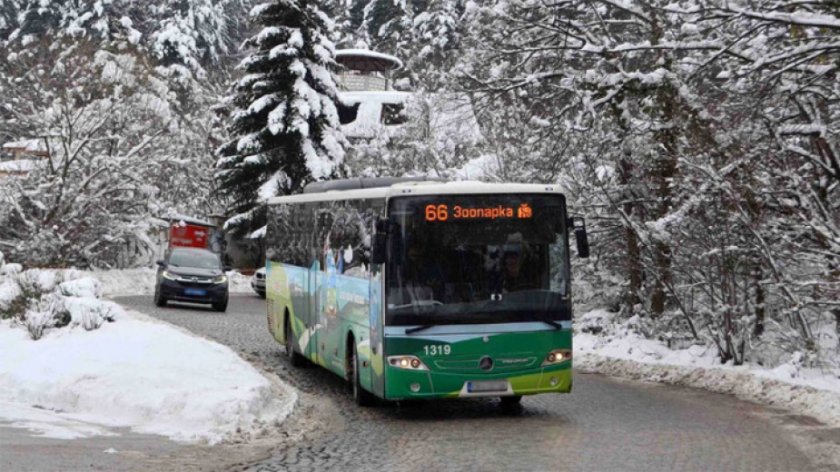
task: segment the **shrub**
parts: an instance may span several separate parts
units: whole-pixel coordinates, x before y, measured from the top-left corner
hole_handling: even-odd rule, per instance
[[[4,264],[3,256],[0,252],[0,318],[9,319],[25,328],[33,340],[38,340],[51,328],[82,326],[87,331],[98,329],[105,322],[114,322],[121,308],[112,302],[99,300],[101,286],[98,280],[88,276],[83,272],[72,270],[52,270],[32,269],[24,271],[18,264]]]

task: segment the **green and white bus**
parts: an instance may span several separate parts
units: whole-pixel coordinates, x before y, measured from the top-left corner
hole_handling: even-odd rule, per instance
[[[506,404],[518,403],[523,395],[572,391],[572,302],[570,290],[569,233],[574,230],[579,256],[589,256],[583,220],[568,218],[564,195],[553,185],[417,181],[406,179],[351,179],[310,184],[303,194],[275,198],[269,202],[266,238],[268,327],[275,339],[283,344],[293,366],[309,360],[350,381],[356,401],[365,406],[376,399],[397,400],[497,396]]]

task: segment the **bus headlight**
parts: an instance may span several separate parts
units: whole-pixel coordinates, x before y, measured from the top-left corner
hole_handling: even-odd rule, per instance
[[[541,366],[546,366],[559,364],[563,362],[570,361],[572,358],[572,351],[567,349],[557,349],[551,351],[546,357]]]
[[[401,355],[399,356],[390,356],[387,358],[389,365],[398,368],[409,370],[416,370],[429,371],[428,367],[417,357],[412,355]]]

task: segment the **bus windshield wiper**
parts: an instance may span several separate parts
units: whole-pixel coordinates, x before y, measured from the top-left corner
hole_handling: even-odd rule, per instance
[[[424,324],[426,325],[422,325],[411,328],[409,328],[405,330],[405,334],[411,334],[431,328],[437,325],[433,324]]]

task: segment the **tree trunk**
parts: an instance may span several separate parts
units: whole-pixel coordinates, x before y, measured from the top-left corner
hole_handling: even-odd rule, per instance
[[[654,134],[662,149],[655,163],[653,174],[656,195],[658,202],[655,215],[657,219],[665,217],[670,211],[673,203],[673,192],[672,187],[677,168],[677,131],[673,128],[679,121],[677,96],[671,85],[664,85],[657,90],[658,103],[661,107],[663,123],[670,124]],[[654,261],[657,272],[651,298],[651,312],[654,317],[661,315],[666,309],[666,296],[665,287],[671,283],[671,248],[669,243],[661,240],[654,245]]]
[[[638,237],[634,229],[629,225],[625,225],[624,232],[627,255],[627,272],[629,280],[629,285],[625,301],[626,305],[631,308],[640,302],[639,295],[641,289],[642,271],[641,257]],[[619,183],[624,189],[623,202],[623,210],[628,218],[633,218],[635,208],[634,197],[629,188],[631,180],[632,163],[629,161],[629,153],[623,158],[619,160]]]

